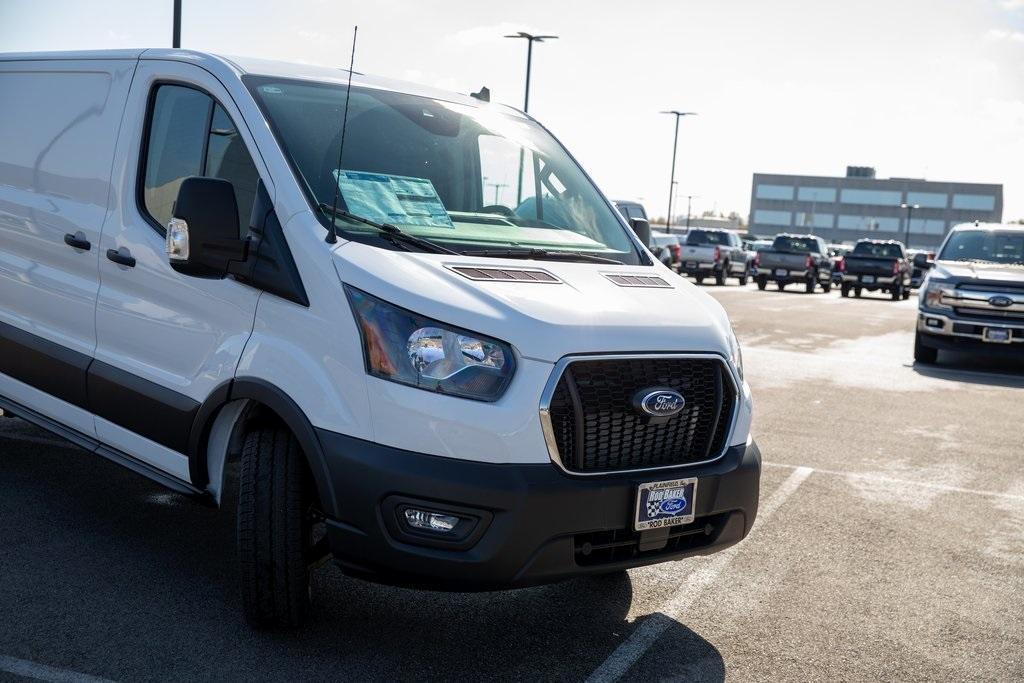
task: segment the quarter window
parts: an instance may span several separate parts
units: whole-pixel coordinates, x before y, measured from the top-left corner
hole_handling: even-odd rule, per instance
[[[143,199],[146,212],[163,228],[170,219],[179,188],[184,179],[191,176],[204,176],[224,179],[232,183],[238,204],[239,236],[246,235],[257,186],[258,173],[237,129],[223,108],[208,95],[188,86],[162,85],[156,90],[150,115],[143,183]]]

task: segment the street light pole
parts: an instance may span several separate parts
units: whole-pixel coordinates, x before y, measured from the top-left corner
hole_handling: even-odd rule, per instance
[[[552,35],[535,35],[521,31],[513,35],[506,35],[505,38],[522,39],[527,40],[527,55],[524,104],[523,111],[528,113],[532,60],[532,47],[535,42],[543,42],[546,40],[558,39],[558,36]]]
[[[905,233],[905,247],[909,249],[910,228],[911,222],[912,211],[920,208],[921,205],[915,204],[901,203],[900,208],[907,210],[907,219]]]
[[[687,233],[690,227],[690,219],[691,213],[692,199],[695,195],[687,195],[687,201],[688,199],[687,207],[686,228]]]
[[[665,224],[666,232],[670,232],[670,228],[672,220],[672,207],[675,181],[674,177],[675,171],[678,141],[679,119],[683,116],[691,116],[697,114],[693,112],[682,112],[673,110],[659,112],[665,114],[670,114],[675,116],[675,123],[672,162],[670,178],[670,189],[668,205],[668,210]]]
[[[172,48],[176,49],[180,48],[181,26],[181,4],[182,0],[174,0],[173,5],[173,17],[172,40]]]

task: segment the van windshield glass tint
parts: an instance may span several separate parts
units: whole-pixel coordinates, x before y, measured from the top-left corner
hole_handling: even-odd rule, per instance
[[[811,239],[795,237],[780,236],[776,238],[773,244],[773,250],[779,251],[798,252],[817,252],[817,245],[815,241]]]
[[[700,230],[691,230],[688,234],[686,240],[687,245],[702,245],[706,244],[715,245],[730,245],[729,233],[719,232],[712,232]]]
[[[902,248],[898,245],[894,244],[862,242],[857,244],[851,255],[860,256],[886,258],[902,258]]]
[[[639,263],[639,256],[619,218],[561,146],[539,126],[514,111],[495,105],[472,106],[369,88],[352,86],[342,162],[338,164],[345,85],[250,76],[244,78],[315,204],[331,204],[340,183],[339,208],[372,220],[397,225],[402,231],[460,251],[509,248],[587,253],[631,264]],[[396,248],[375,238],[380,231],[338,218],[337,227],[344,237]]]
[[[1007,264],[1024,265],[1024,231],[1004,231],[968,230],[951,233],[937,260],[974,261]]]

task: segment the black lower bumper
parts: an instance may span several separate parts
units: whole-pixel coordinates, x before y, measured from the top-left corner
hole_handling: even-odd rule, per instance
[[[952,335],[931,334],[919,330],[920,343],[927,347],[943,351],[992,356],[996,356],[1000,358],[1019,359],[1024,355],[1024,345],[1018,341],[1010,344],[987,342],[977,338]]]
[[[607,572],[717,551],[743,539],[754,522],[758,504],[761,457],[756,445],[732,447],[719,461],[706,465],[638,474],[583,477],[568,476],[553,465],[498,465],[433,456],[395,449],[330,432],[318,431],[330,470],[338,515],[327,524],[334,559],[348,573],[381,582],[449,590],[489,590],[551,582],[583,574]],[[637,483],[698,476],[694,523],[640,534],[631,531]],[[476,518],[476,527],[461,541],[448,543],[429,533],[413,534],[400,521],[400,511],[407,505],[445,512]]]

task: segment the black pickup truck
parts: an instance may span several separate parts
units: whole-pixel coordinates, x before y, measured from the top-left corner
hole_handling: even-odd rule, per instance
[[[861,240],[855,246],[853,250],[844,257],[841,267],[841,296],[848,297],[852,289],[856,297],[860,297],[863,290],[889,292],[893,301],[910,298],[910,279],[912,268],[902,243],[897,241]]]

